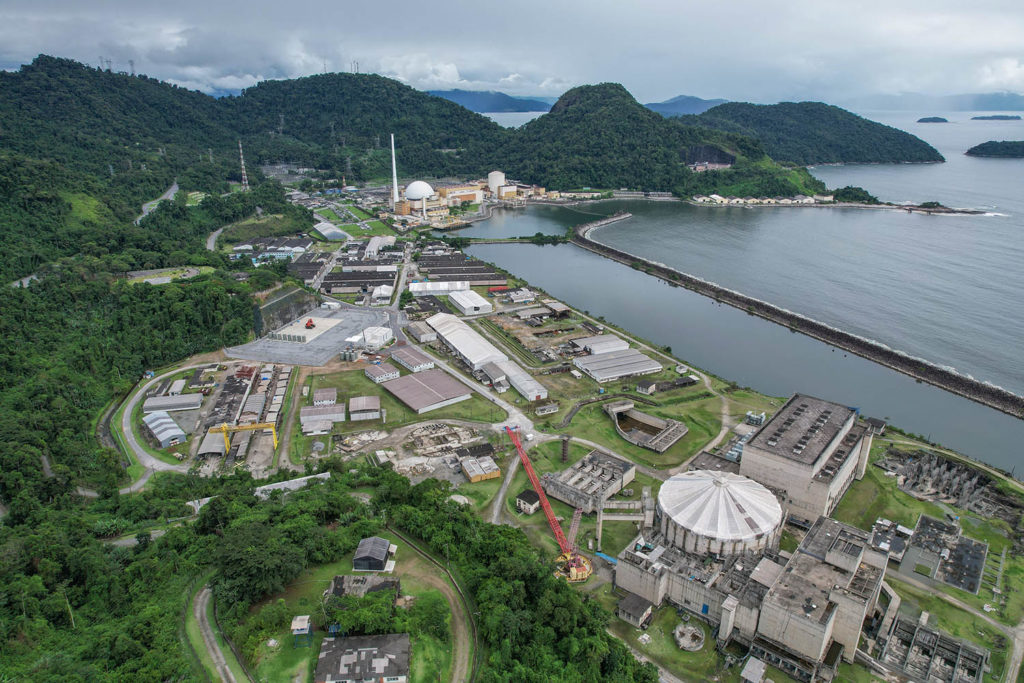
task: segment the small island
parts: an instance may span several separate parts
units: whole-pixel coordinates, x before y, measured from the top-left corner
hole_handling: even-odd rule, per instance
[[[1024,158],[1024,141],[987,141],[987,142],[977,145],[967,150],[966,154],[970,156],[985,157],[1012,158]]]
[[[931,116],[927,117],[924,117],[917,120],[918,123],[946,123],[950,122],[946,118],[937,116]]]
[[[978,116],[972,117],[972,120],[983,120],[1006,121],[1012,121],[1021,120],[1021,115],[986,115],[984,116]]]

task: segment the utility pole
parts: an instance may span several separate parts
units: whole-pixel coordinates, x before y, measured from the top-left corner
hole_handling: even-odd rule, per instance
[[[130,74],[133,78],[135,75],[134,60],[130,59],[129,62],[130,70]]]

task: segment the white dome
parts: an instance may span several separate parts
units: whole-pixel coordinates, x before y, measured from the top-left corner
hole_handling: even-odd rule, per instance
[[[417,180],[409,184],[405,189],[405,198],[408,200],[421,200],[429,197],[434,194],[433,188],[426,182]]]
[[[748,551],[760,551],[776,542],[782,522],[782,509],[774,495],[762,485],[747,478],[733,473],[698,470],[670,477],[661,487],[658,497],[658,506],[662,516],[661,527],[670,543],[691,552],[703,553],[736,554]]]

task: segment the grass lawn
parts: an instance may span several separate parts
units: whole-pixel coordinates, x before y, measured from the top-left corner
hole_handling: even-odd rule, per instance
[[[259,645],[255,665],[257,679],[269,681],[311,681],[321,643],[325,635],[324,615],[321,606],[322,595],[335,575],[352,573],[352,552],[336,562],[308,568],[281,593],[268,597],[253,608],[253,614],[261,607],[283,598],[291,616],[310,614],[314,625],[314,635],[311,647],[293,648],[291,632],[286,628],[274,636],[280,646],[270,649],[265,642]],[[397,545],[395,576],[401,579],[403,595],[422,595],[439,592],[431,582],[442,576],[439,571],[402,542],[385,531],[381,535]],[[451,659],[450,646],[428,637],[416,637],[413,642],[411,667],[412,681],[425,683],[440,680],[447,681],[450,675]]]
[[[346,206],[358,220],[367,220],[373,218],[369,213],[358,207],[350,204]]]
[[[936,627],[952,635],[977,644],[990,650],[991,672],[986,674],[984,681],[1000,681],[1004,672],[1008,644],[1004,635],[992,626],[978,617],[959,608],[932,594],[900,581],[891,575],[885,579],[903,600],[900,610],[915,616],[926,610],[929,614],[929,625]]]
[[[362,236],[393,236],[397,234],[392,228],[382,221],[376,220],[370,220],[365,224],[369,229],[365,229],[360,225],[353,225],[350,231],[343,226],[340,226],[354,237],[358,238]]]
[[[334,222],[339,222],[342,220],[341,217],[330,208],[320,208],[315,211],[315,213],[320,215],[329,221]]]
[[[304,232],[308,229],[307,225],[293,218],[278,214],[267,214],[261,217],[254,216],[237,222],[226,227],[218,239],[218,245],[228,249],[241,242],[262,237],[278,237],[296,234]]]
[[[793,552],[797,549],[799,542],[795,535],[784,529],[780,541],[780,550],[789,552]]]

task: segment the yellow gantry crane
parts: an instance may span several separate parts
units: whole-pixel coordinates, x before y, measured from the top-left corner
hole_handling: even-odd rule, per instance
[[[256,431],[269,429],[272,433],[274,449],[278,448],[278,439],[276,431],[276,425],[273,423],[260,423],[237,425],[230,425],[224,423],[218,427],[212,427],[209,431],[222,433],[224,438],[226,453],[230,450],[230,446],[229,433],[243,431]]]

